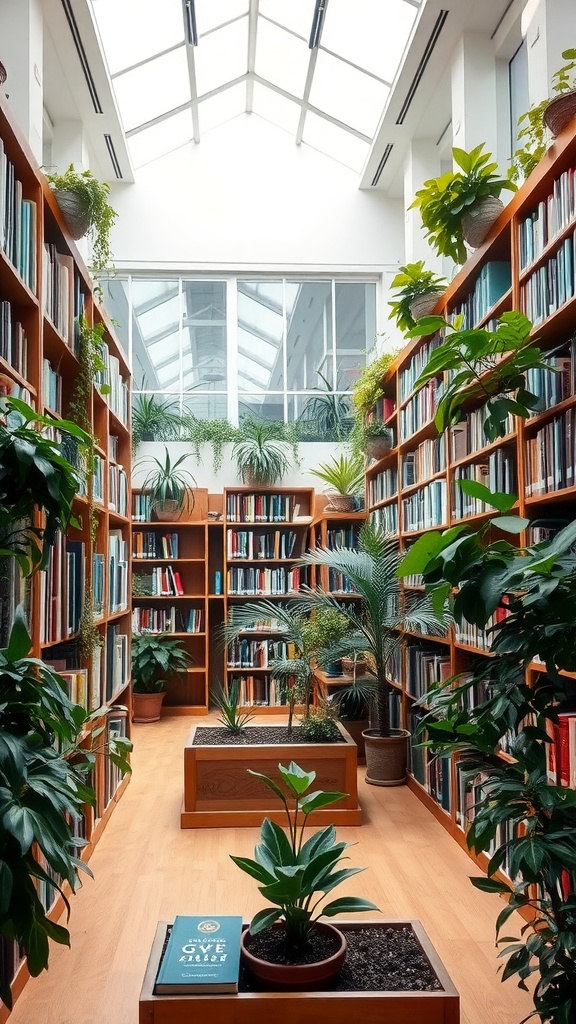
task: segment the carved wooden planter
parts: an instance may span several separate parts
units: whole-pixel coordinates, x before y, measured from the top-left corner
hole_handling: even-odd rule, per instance
[[[278,763],[288,764],[292,759],[307,771],[316,770],[315,788],[327,791],[339,791],[349,794],[346,798],[314,814],[313,825],[362,825],[362,813],[358,803],[357,782],[357,746],[343,727],[339,725],[344,743],[302,743],[271,745],[193,745],[196,724],[191,730],[184,752],[184,796],[181,817],[181,828],[231,827],[260,826],[265,815],[283,826],[285,822],[284,812],[264,783],[247,773],[250,768],[279,779]]]
[[[447,972],[422,927],[418,921],[362,922],[337,921],[338,927],[344,931],[384,924],[391,928],[412,927],[441,985],[441,990],[429,992],[411,991],[334,992],[329,990],[309,992],[283,992],[263,991],[208,995],[154,995],[154,986],[167,929],[167,922],[161,922],[158,926],[139,1001],[139,1024],[187,1024],[191,1021],[208,1021],[212,1024],[268,1024],[311,1024],[315,1022],[335,1024],[350,1024],[351,1019],[359,1018],[365,1024],[460,1024],[459,996]]]

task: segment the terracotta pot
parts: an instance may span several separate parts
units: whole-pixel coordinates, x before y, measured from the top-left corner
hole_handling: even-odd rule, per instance
[[[254,956],[250,951],[251,936],[247,928],[243,930],[241,942],[242,955],[244,966],[255,976],[263,980],[271,982],[276,986],[283,989],[299,989],[311,992],[320,983],[330,978],[340,970],[345,959],[347,944],[344,934],[332,925],[321,922],[315,925],[316,929],[335,937],[339,944],[337,951],[327,959],[308,964],[289,965],[272,963]],[[272,927],[283,928],[280,924]]]
[[[378,460],[384,457],[390,450],[390,441],[388,437],[384,435],[369,438],[366,443],[366,453],[369,458]]]
[[[409,308],[411,317],[416,321],[422,317],[431,314],[439,298],[441,293],[433,291],[421,295],[414,299]]]
[[[573,118],[576,114],[576,89],[561,95],[550,102],[543,112],[543,118],[553,137],[558,136]]]
[[[73,239],[77,240],[85,236],[88,232],[91,226],[92,220],[90,214],[85,211],[79,197],[76,192],[66,189],[53,190],[59,207],[63,215],[70,234]]]
[[[161,708],[163,700],[165,696],[165,691],[153,693],[139,693],[133,692],[132,696],[133,700],[133,721],[136,723],[147,723],[159,721],[161,716]]]
[[[354,499],[352,496],[337,494],[339,493],[329,493],[327,496],[329,504],[326,506],[325,511],[334,511],[342,513],[350,512],[354,510]]]
[[[393,730],[390,737],[380,737],[376,729],[366,729],[363,733],[365,743],[366,761],[367,767],[365,781],[370,784],[380,786],[395,786],[404,784],[406,779],[408,740],[411,734],[405,730]]]
[[[474,203],[462,216],[461,224],[463,238],[466,243],[473,248],[477,248],[482,244],[504,208],[502,201],[498,198],[487,196]]]

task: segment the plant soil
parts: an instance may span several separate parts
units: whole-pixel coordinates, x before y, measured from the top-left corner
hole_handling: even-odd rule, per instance
[[[411,928],[396,929],[373,926],[369,929],[344,930],[348,944],[345,962],[340,972],[322,987],[331,991],[440,991],[442,988],[416,936]],[[269,929],[251,939],[251,951],[275,963],[292,963],[296,961],[278,958],[278,945],[286,952],[283,940]],[[241,992],[274,990],[274,986],[253,977],[241,966],[239,988]],[[318,954],[313,958],[297,961],[308,963],[318,958]],[[319,955],[330,955],[332,948]]]
[[[197,727],[194,736],[193,745],[235,745],[239,746],[248,745],[263,745],[270,746],[279,745],[317,743],[321,741],[307,739],[300,727],[294,727],[290,733],[286,727],[279,726],[247,727],[239,734],[234,734],[224,727]],[[344,743],[343,737],[339,735],[331,742]]]

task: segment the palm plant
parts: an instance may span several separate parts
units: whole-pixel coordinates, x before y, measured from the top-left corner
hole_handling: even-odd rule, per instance
[[[247,484],[259,486],[270,486],[283,478],[289,468],[288,445],[277,437],[277,429],[274,424],[258,423],[249,420],[242,424],[239,437],[234,444],[233,453],[239,472]]]
[[[338,458],[332,457],[331,462],[320,465],[317,469],[309,471],[314,475],[326,483],[330,489],[330,493],[351,497],[362,492],[364,488],[364,460],[358,452],[350,456],[342,455]]]

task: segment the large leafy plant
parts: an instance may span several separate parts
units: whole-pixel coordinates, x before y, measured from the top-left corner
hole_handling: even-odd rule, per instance
[[[481,144],[469,152],[456,147],[452,151],[457,170],[447,172],[437,178],[427,180],[417,192],[410,208],[419,208],[426,236],[438,254],[450,257],[458,264],[463,264],[467,257],[462,232],[462,217],[481,200],[487,197],[499,198],[503,189],[516,190],[516,185],[508,179],[499,177],[497,163],[491,161],[491,153],[482,152],[485,144]]]
[[[370,362],[367,366],[362,369],[357,379],[352,386],[354,408],[362,418],[372,409],[378,399],[384,395],[384,382],[386,375],[396,356],[396,352],[386,352]]]
[[[102,709],[88,716],[82,707],[70,703],[64,681],[42,661],[29,656],[32,646],[23,609],[18,606],[7,646],[0,654],[0,934],[8,941],[18,941],[26,958],[29,971],[34,977],[49,965],[49,939],[69,946],[69,934],[66,928],[50,920],[39,898],[35,882],[46,882],[62,894],[68,913],[71,908],[61,886],[66,881],[74,893],[79,884],[78,870],[90,871],[79,859],[77,852],[86,842],[73,834],[73,823],[81,818],[84,805],[95,803],[95,793],[86,779],[95,762],[95,751],[78,746],[79,737],[90,721],[102,716]],[[109,741],[108,755],[123,772],[130,771],[126,755],[131,746],[130,741],[121,737]],[[8,982],[4,977],[0,982],[0,997],[9,1008],[13,1004]],[[97,736],[101,730],[95,729],[91,735]]]
[[[440,295],[447,286],[447,281],[430,271],[424,269],[424,260],[413,263],[401,267],[391,283],[391,288],[396,290],[393,300],[389,302],[391,309],[389,319],[395,318],[398,328],[403,331],[411,330],[415,325],[415,321],[411,311],[411,307],[415,300],[426,295]]]
[[[164,690],[167,679],[182,675],[190,663],[190,656],[183,646],[181,641],[164,634],[141,633],[134,635],[132,642],[132,688],[135,693],[158,693]]]
[[[153,394],[137,393],[134,398],[132,409],[132,444],[135,451],[142,441],[157,441],[178,440],[181,422],[177,407],[171,398],[160,400]]]
[[[311,426],[319,440],[345,440],[349,434],[352,421],[352,414],[349,397],[338,393],[327,378],[318,371],[318,377],[322,380],[323,386],[311,389],[316,393],[307,401],[302,413],[302,418],[305,424]]]
[[[165,446],[163,460],[152,456],[144,458],[141,463],[151,463],[151,467],[142,484],[142,489],[150,494],[152,506],[161,505],[169,501],[175,501],[178,509],[182,509],[187,501],[193,505],[193,489],[197,484],[191,472],[182,467],[190,455],[186,453],[173,460],[167,447]]]
[[[337,841],[334,826],[328,826],[304,840],[304,833],[310,814],[343,798],[347,794],[336,792],[310,791],[316,772],[306,772],[292,761],[287,768],[279,763],[280,785],[269,776],[250,770],[250,774],[260,779],[280,800],[286,813],[287,832],[267,818],[262,823],[259,843],[255,848],[254,859],[232,856],[232,860],[259,883],[259,891],[273,907],[258,912],[251,921],[249,931],[254,936],[279,921],[283,921],[287,947],[292,950],[305,950],[310,935],[320,916],[333,917],[342,913],[354,913],[379,909],[372,902],[356,897],[345,897],[334,900],[318,909],[322,898],[344,881],[365,869],[341,867],[341,861],[350,844]]]

